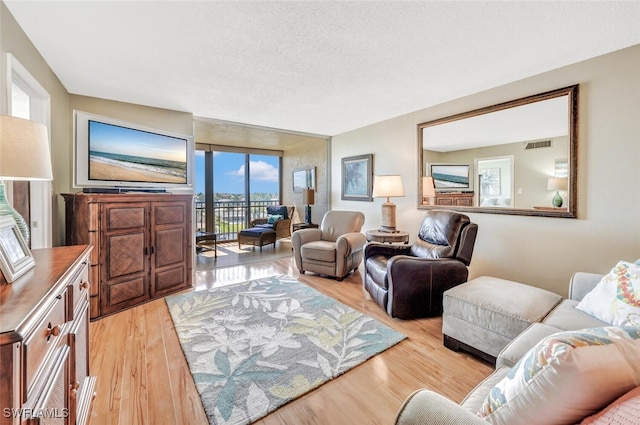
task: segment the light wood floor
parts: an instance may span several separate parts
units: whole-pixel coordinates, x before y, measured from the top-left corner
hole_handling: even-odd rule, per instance
[[[362,268],[341,282],[309,274],[299,275],[290,257],[267,262],[196,272],[194,291],[276,274],[287,274],[407,335],[408,339],[330,382],[282,407],[256,423],[260,425],[363,424],[390,424],[404,399],[417,388],[430,388],[458,402],[478,383],[492,371],[491,366],[469,355],[450,351],[442,346],[441,318],[404,321],[389,318],[375,303],[366,297],[362,287]],[[93,402],[90,425],[113,424],[126,425],[149,424],[208,424],[164,300],[157,300],[91,323],[90,327],[91,337],[90,370],[97,378],[96,398]]]

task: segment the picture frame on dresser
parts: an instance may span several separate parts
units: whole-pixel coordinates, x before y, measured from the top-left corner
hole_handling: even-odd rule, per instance
[[[28,271],[35,266],[35,260],[14,219],[8,216],[0,216],[0,271],[2,275],[2,279],[0,279],[0,284],[5,283],[12,283]]]

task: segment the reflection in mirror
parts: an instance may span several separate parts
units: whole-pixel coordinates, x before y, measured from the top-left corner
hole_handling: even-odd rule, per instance
[[[576,195],[577,99],[578,85],[565,88],[424,123],[418,125],[418,152],[420,159],[419,193],[423,194],[430,189],[423,186],[427,176],[432,178],[436,197],[420,197],[419,208],[444,207],[468,211],[507,214],[576,217]]]

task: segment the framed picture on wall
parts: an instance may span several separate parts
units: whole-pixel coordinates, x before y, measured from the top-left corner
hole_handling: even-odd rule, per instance
[[[373,153],[364,155],[342,158],[341,200],[373,201],[372,200]]]
[[[307,188],[316,190],[316,185],[315,167],[316,166],[293,170],[293,192],[302,192],[302,190]]]
[[[11,283],[35,266],[35,261],[15,221],[12,217],[4,216],[0,216],[0,271],[6,283]]]

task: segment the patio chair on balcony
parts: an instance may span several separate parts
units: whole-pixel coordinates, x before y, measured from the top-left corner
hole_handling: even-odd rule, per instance
[[[250,227],[272,228],[276,233],[276,239],[286,238],[291,236],[291,225],[295,207],[294,206],[278,205],[267,206],[267,217],[253,219],[250,223]]]

